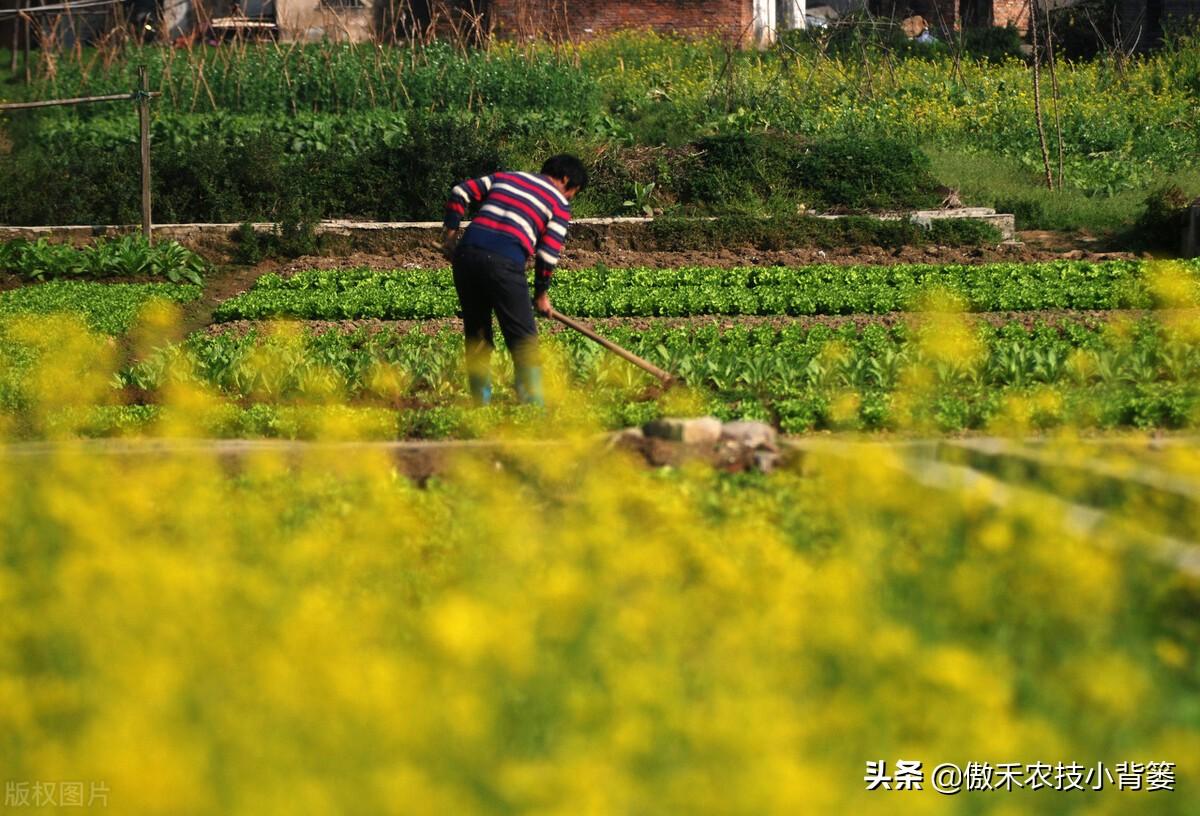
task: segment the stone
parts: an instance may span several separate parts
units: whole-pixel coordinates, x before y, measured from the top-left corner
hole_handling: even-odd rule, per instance
[[[927,21],[921,15],[914,15],[902,21],[900,27],[904,34],[911,39],[919,36],[929,29]]]
[[[642,429],[646,437],[663,439],[680,442],[690,445],[714,445],[722,435],[722,423],[714,417],[707,417],[683,419],[674,418],[658,419],[645,424]]]
[[[773,451],[763,450],[754,451],[753,458],[753,465],[754,469],[762,473],[767,474],[771,473],[778,467],[779,461],[779,454]]]
[[[836,21],[840,16],[837,9],[827,4],[821,4],[806,8],[805,13],[807,17],[813,18],[825,21]]]
[[[736,443],[750,449],[776,450],[777,433],[774,427],[764,422],[758,421],[744,420],[725,423],[721,428],[720,439]]]

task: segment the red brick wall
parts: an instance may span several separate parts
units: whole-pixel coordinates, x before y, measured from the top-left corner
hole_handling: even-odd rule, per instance
[[[1002,27],[1012,23],[1020,32],[1025,32],[1028,26],[1028,7],[1027,0],[993,0],[993,15],[994,25]]]
[[[752,14],[751,0],[491,0],[491,19],[497,33],[518,36],[546,36],[580,38],[599,35],[620,29],[653,29],[658,31],[695,35],[713,32],[749,37]]]

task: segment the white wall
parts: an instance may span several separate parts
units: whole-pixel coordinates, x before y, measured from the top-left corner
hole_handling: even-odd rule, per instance
[[[805,28],[806,0],[780,0],[780,7],[778,25],[778,30],[787,30]]]

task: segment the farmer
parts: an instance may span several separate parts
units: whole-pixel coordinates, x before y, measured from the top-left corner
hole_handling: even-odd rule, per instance
[[[534,309],[546,317],[552,312],[547,289],[565,240],[572,198],[587,185],[587,171],[577,157],[557,154],[546,161],[540,173],[504,172],[464,181],[453,188],[446,206],[443,252],[453,265],[453,275],[464,324],[468,378],[471,395],[477,405],[486,405],[491,399],[490,358],[493,348],[492,312],[496,314],[506,346],[514,358],[517,396],[525,403],[544,405]],[[534,297],[531,303],[525,269],[530,256],[535,257]],[[459,224],[471,206],[480,205],[476,216],[459,239]]]

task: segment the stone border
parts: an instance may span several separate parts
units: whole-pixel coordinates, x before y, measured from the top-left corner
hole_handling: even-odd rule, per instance
[[[347,249],[370,252],[391,252],[437,247],[441,229],[441,222],[374,222],[343,220],[324,220],[315,225],[316,235],[346,240]],[[571,246],[596,250],[615,249],[645,249],[648,242],[647,227],[653,219],[623,217],[575,219],[571,225]],[[12,226],[0,225],[0,240],[47,238],[52,241],[82,245],[101,237],[114,237],[138,232],[141,227],[133,225]],[[196,223],[192,224],[161,224],[154,227],[155,237],[177,241],[201,252],[228,253],[232,247],[234,234],[240,225],[233,223]],[[923,210],[904,213],[883,213],[870,216],[882,220],[908,219],[925,227],[941,219],[975,218],[991,224],[999,230],[1004,240],[1012,240],[1015,235],[1015,220],[1012,214],[999,214],[989,208],[961,208],[950,210]],[[275,228],[273,223],[254,223],[257,232],[266,233]],[[847,217],[840,215],[814,215],[823,219],[837,219]],[[716,218],[705,218],[696,220],[711,221]]]

